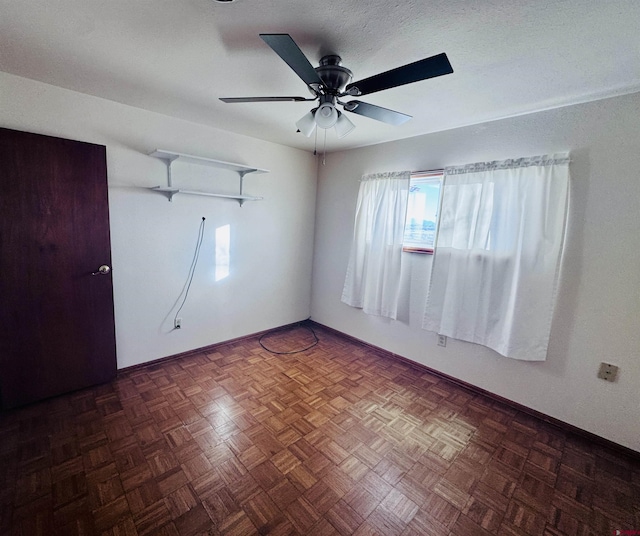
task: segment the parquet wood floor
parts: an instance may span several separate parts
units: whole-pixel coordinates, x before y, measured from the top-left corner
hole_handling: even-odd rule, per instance
[[[113,382],[0,415],[0,535],[183,535],[208,534],[468,536],[492,535],[597,536],[640,530],[640,464],[510,408],[323,329],[317,330],[321,343],[302,353],[281,356],[266,352],[255,337],[217,347],[213,351],[124,372]],[[271,335],[265,342],[280,351],[303,347],[310,341],[307,329],[296,328]]]

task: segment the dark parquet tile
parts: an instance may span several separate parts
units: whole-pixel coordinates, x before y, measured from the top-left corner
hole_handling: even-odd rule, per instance
[[[212,351],[122,372],[115,382],[0,414],[0,536],[23,535],[187,536],[203,534],[236,536],[262,534],[283,535],[579,536],[610,535],[618,531],[640,531],[640,463],[477,394],[318,327],[319,345],[297,354],[273,354],[262,348],[255,337],[219,346]],[[301,327],[275,331],[262,340],[273,351],[286,352],[307,346],[314,341],[309,330]]]

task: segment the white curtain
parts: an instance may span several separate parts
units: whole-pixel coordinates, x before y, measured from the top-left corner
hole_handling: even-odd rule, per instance
[[[409,171],[364,175],[361,180],[356,209],[353,239],[342,297],[343,302],[354,307],[362,308],[365,313],[397,319],[401,277],[402,245],[410,176]]]
[[[505,356],[524,360],[541,361],[546,359],[567,216],[569,184],[569,156],[562,154],[478,164],[445,169],[441,215],[423,327],[452,338],[484,345]]]

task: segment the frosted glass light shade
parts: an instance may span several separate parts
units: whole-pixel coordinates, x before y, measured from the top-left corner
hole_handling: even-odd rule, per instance
[[[313,112],[307,112],[297,123],[296,121],[296,126],[303,135],[310,137],[316,127],[316,124]]]
[[[342,113],[338,112],[339,115],[335,127],[336,133],[338,138],[340,139],[344,137],[350,133],[356,126]]]
[[[331,128],[335,125],[338,120],[338,112],[336,108],[330,103],[323,103],[318,109],[315,114],[315,122],[319,128],[327,129]]]

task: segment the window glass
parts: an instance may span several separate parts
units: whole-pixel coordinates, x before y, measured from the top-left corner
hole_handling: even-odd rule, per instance
[[[404,233],[403,250],[408,252],[429,253],[433,252],[436,237],[442,180],[442,172],[414,174],[411,176]]]

